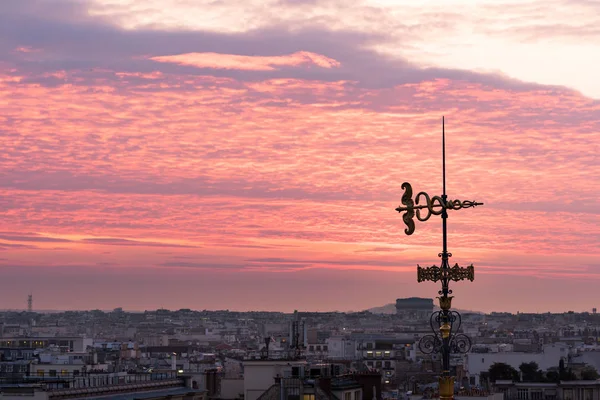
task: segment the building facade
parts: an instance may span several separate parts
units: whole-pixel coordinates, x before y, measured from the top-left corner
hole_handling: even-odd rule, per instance
[[[396,299],[396,314],[406,318],[421,319],[425,319],[429,318],[434,308],[434,304],[433,299],[412,297],[410,298]]]

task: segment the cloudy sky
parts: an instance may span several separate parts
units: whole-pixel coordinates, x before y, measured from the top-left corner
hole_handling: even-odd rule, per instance
[[[592,0],[450,0],[438,1],[378,0],[4,0],[0,1],[0,255],[2,308],[25,308],[27,295],[33,292],[35,309],[122,308],[136,310],[159,308],[299,310],[357,310],[393,302],[399,296],[436,296],[438,284],[416,282],[416,266],[437,265],[441,242],[439,218],[418,224],[414,235],[406,237],[401,216],[393,209],[400,204],[402,181],[435,195],[441,192],[441,115],[446,117],[449,197],[485,202],[485,207],[451,212],[449,222],[451,261],[475,266],[476,282],[455,284],[455,307],[488,311],[542,311],[587,310],[600,305],[600,177],[600,3]]]

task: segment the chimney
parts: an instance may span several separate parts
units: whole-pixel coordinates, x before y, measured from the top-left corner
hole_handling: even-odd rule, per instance
[[[381,373],[358,373],[353,375],[354,380],[358,382],[362,386],[363,396],[363,400],[377,400],[382,398],[381,383]]]
[[[217,370],[215,369],[210,369],[205,372],[206,376],[206,389],[208,392],[208,396],[213,396],[217,395],[219,385],[218,384],[218,379]]]
[[[268,337],[264,338],[265,347],[264,350],[265,350],[264,359],[269,359],[269,348],[271,341],[271,337]]]
[[[331,377],[319,377],[318,380],[318,385],[326,394],[330,395],[331,393]]]

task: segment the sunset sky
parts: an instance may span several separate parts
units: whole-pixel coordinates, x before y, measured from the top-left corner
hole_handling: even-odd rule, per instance
[[[403,181],[432,195],[441,194],[441,116],[446,117],[448,192],[451,199],[484,201],[484,207],[449,212],[449,244],[453,263],[475,266],[475,282],[453,284],[456,308],[483,311],[587,311],[600,306],[600,3],[592,0],[446,0],[442,1],[372,0],[0,0],[0,264],[0,308],[25,309],[28,293],[34,294],[34,309],[195,309],[348,311],[383,305],[408,296],[435,297],[440,284],[416,282],[416,267],[439,264],[441,222],[438,217],[417,225],[415,234],[406,237],[401,215],[394,211],[401,199]]]

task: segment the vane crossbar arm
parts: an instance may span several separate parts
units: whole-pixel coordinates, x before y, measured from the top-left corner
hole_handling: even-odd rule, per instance
[[[401,201],[404,206],[400,206],[394,209],[400,213],[405,212],[402,216],[403,220],[407,227],[404,232],[408,235],[414,233],[415,228],[414,217],[423,222],[428,220],[433,215],[442,215],[445,210],[456,210],[475,207],[484,204],[479,202],[467,200],[447,200],[445,196],[435,196],[431,197],[425,192],[418,192],[413,201],[413,190],[410,183],[404,182],[401,186],[405,191],[402,197]],[[427,212],[424,216],[420,212],[427,208]],[[422,197],[425,204],[419,204]]]
[[[402,207],[400,206],[394,209],[399,212],[406,211],[412,209],[416,210],[428,208],[430,209],[441,208],[445,208],[451,210],[457,210],[463,208],[469,208],[484,204],[479,202],[466,200],[447,200],[445,205],[441,203],[442,200],[440,196],[435,196],[429,200],[427,204]],[[436,212],[431,211],[431,214],[436,215],[440,215],[442,211]],[[421,195],[428,196],[426,192],[420,192],[417,196]],[[435,203],[439,199],[440,203]]]

